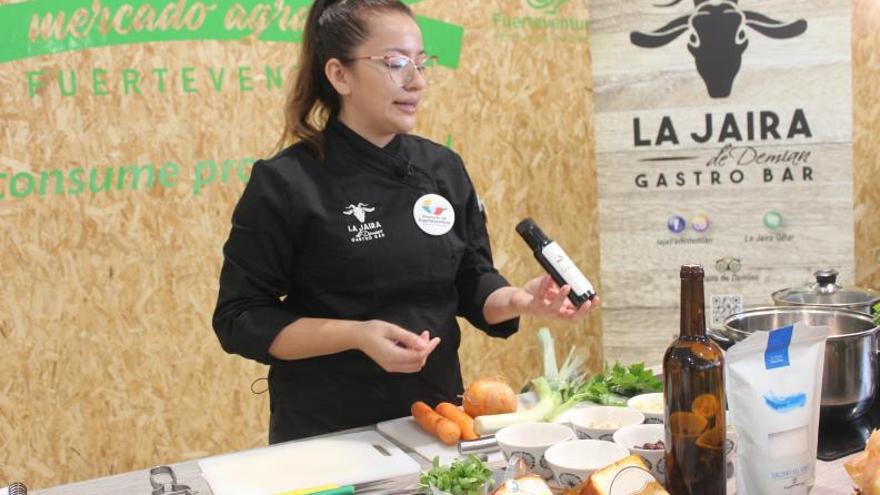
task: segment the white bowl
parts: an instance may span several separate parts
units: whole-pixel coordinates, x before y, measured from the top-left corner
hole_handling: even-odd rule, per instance
[[[651,473],[661,484],[665,484],[665,449],[644,449],[640,447],[647,443],[655,443],[662,440],[665,442],[665,427],[661,424],[643,424],[624,427],[614,433],[613,438],[616,443],[628,449],[630,453],[641,456],[648,466]]]
[[[603,440],[611,442],[613,433],[622,427],[644,423],[645,416],[637,410],[627,407],[603,406],[596,406],[575,411],[569,417],[569,422],[579,439],[588,439]]]
[[[557,444],[546,450],[545,457],[560,486],[569,488],[577,486],[595,471],[626,457],[629,453],[626,448],[611,442],[599,440],[575,440]]]
[[[552,422],[570,425],[572,416],[578,414],[578,411],[589,408],[600,407],[600,405],[592,402],[580,402],[568,408],[551,420]]]
[[[520,456],[528,468],[534,473],[546,478],[550,478],[553,474],[544,456],[547,449],[554,444],[571,440],[575,438],[574,433],[569,426],[553,423],[524,423],[506,427],[500,430],[495,434],[495,438],[506,460],[510,460],[514,456]]]
[[[664,402],[662,393],[648,393],[634,396],[627,401],[627,406],[635,409],[644,414],[646,418],[646,423],[651,424],[664,422]]]
[[[738,432],[735,430],[733,422],[732,413],[728,410],[726,420],[726,437],[725,441],[726,471],[729,486],[735,478],[735,474],[737,459],[737,446],[739,439]],[[728,493],[733,493],[729,487],[728,489]]]

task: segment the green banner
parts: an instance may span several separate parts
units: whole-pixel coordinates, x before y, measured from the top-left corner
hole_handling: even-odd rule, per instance
[[[109,46],[155,42],[204,40],[235,41],[254,35],[262,42],[301,42],[305,16],[312,0],[213,0],[209,1],[185,0],[64,0],[33,0],[28,2],[0,6],[0,63],[51,54]],[[416,20],[422,29],[426,51],[439,57],[439,64],[457,69],[462,46],[463,27],[419,15]],[[410,5],[424,0],[404,0]]]

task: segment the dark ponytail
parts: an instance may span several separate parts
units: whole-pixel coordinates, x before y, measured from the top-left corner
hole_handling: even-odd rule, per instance
[[[341,105],[339,96],[326,77],[324,69],[327,61],[335,57],[345,64],[354,51],[368,36],[367,14],[386,12],[399,12],[414,17],[410,8],[398,0],[315,0],[308,14],[303,33],[301,55],[294,83],[288,95],[284,110],[286,123],[279,146],[283,146],[298,141],[304,141],[324,160],[324,141],[322,132],[329,117],[338,115]]]

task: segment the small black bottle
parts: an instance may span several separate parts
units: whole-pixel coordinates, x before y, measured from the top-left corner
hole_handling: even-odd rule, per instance
[[[592,285],[559,245],[547,237],[531,218],[526,218],[516,226],[516,230],[533,251],[535,257],[541,265],[560,287],[566,284],[571,287],[568,297],[575,307],[579,307],[585,302],[593,299],[596,294]]]

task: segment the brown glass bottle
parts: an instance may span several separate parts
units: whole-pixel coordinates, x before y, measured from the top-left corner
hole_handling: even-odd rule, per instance
[[[723,377],[723,355],[721,349],[705,335],[703,268],[698,265],[683,265],[681,269],[681,311],[680,336],[667,348],[663,363],[665,414],[667,490],[673,495],[722,495],[726,493],[726,482],[724,445],[726,429]]]

